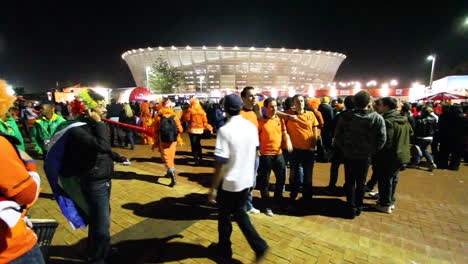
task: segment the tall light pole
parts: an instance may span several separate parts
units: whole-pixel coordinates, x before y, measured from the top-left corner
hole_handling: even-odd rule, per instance
[[[148,66],[144,69],[146,69],[146,89],[150,90],[149,83],[149,79],[150,67]]]
[[[433,76],[435,64],[436,59],[436,55],[431,55],[427,57],[427,61],[428,60],[432,61],[431,73],[430,77],[430,81],[429,86],[431,90],[432,88]]]

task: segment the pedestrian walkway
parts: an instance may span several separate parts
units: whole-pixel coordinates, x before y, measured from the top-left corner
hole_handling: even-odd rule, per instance
[[[410,169],[401,172],[397,193],[396,210],[391,214],[366,211],[354,220],[343,219],[341,209],[344,205],[345,197],[321,195],[322,186],[328,185],[330,164],[316,163],[314,171],[314,184],[317,193],[312,204],[304,205],[305,210],[294,210],[287,213],[276,213],[272,218],[263,214],[250,215],[258,231],[272,248],[262,263],[357,263],[406,263],[410,264],[443,263],[468,263],[467,244],[468,218],[466,189],[467,191],[468,169],[462,165],[460,171],[436,170],[432,172]],[[217,241],[216,208],[206,203],[206,197],[213,173],[212,165],[214,140],[202,140],[205,161],[198,167],[194,167],[188,144],[179,148],[176,158],[178,184],[173,188],[168,187],[170,179],[162,177],[166,170],[158,152],[152,152],[150,146],[137,145],[135,150],[114,149],[119,153],[131,158],[132,166],[116,166],[117,173],[113,181],[111,202],[112,212],[111,232],[114,249],[113,263],[226,263],[210,254],[207,248],[210,243]],[[43,191],[39,200],[30,212],[32,218],[54,218],[60,223],[49,251],[50,258],[48,263],[84,263],[87,229],[73,230],[59,211],[56,201],[52,199],[50,187],[43,176]],[[253,263],[255,256],[235,223],[232,239],[235,263]],[[343,184],[344,169],[340,168],[339,186]],[[376,202],[369,199],[367,203]]]

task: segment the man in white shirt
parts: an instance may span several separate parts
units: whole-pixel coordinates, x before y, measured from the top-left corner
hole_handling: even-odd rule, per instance
[[[232,94],[225,97],[224,106],[228,122],[218,130],[215,153],[215,176],[209,194],[209,203],[218,203],[219,209],[218,228],[219,236],[219,240],[218,244],[214,243],[210,246],[219,255],[228,259],[232,259],[232,253],[230,237],[232,232],[232,227],[231,220],[236,221],[255,253],[257,262],[263,258],[268,249],[268,245],[258,234],[250,220],[245,210],[245,206],[249,191],[253,184],[256,150],[259,145],[257,128],[249,121],[238,115],[243,104],[241,99],[237,94]]]

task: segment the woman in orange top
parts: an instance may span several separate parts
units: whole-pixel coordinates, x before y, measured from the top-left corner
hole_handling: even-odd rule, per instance
[[[158,114],[155,118],[153,123],[154,127],[155,136],[154,140],[153,149],[158,148],[161,154],[161,156],[167,168],[167,172],[165,177],[171,177],[171,182],[169,186],[172,187],[176,185],[175,164],[174,162],[176,150],[176,146],[178,142],[181,142],[180,135],[183,131],[183,129],[180,121],[176,114],[172,109],[174,105],[170,99],[165,99],[160,110]]]
[[[34,232],[29,228],[23,219],[25,217],[27,210],[37,199],[39,194],[40,178],[34,161],[25,152],[15,149],[14,144],[9,141],[6,137],[0,135],[0,170],[3,174],[0,178],[0,263],[6,263],[16,261],[13,263],[36,263],[41,264],[45,263],[43,259],[41,251],[37,245],[37,237]],[[12,105],[15,98],[7,94],[7,83],[0,79],[0,114],[5,114]]]
[[[313,113],[305,110],[305,106],[304,97],[300,95],[295,95],[293,98],[293,102],[295,109],[295,115],[297,119],[285,118],[287,131],[290,137],[293,147],[293,151],[290,158],[291,166],[291,177],[290,181],[291,187],[291,191],[290,195],[291,199],[295,200],[298,194],[301,176],[300,173],[300,167],[303,167],[303,198],[307,200],[311,199],[313,194],[312,189],[312,180],[313,168],[315,160],[316,143],[318,134],[316,129],[319,125],[317,119]]]
[[[192,156],[193,154],[195,166],[199,166],[202,161],[202,155],[201,138],[204,131],[208,124],[207,116],[198,99],[196,98],[190,98],[190,106],[185,112],[183,116],[183,121],[188,123],[188,132],[191,144]]]

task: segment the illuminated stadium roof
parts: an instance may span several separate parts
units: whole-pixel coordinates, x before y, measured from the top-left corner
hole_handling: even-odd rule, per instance
[[[341,63],[347,57],[343,54],[329,51],[313,50],[243,47],[188,47],[173,47],[144,48],[127,51],[121,55],[128,65],[131,71],[137,86],[147,87],[147,74],[155,60],[160,57],[167,61],[169,65],[178,69],[185,75],[185,82],[188,89],[201,86],[210,89],[232,89],[249,85],[262,89],[289,89],[293,88],[299,90],[326,88],[332,82]]]

